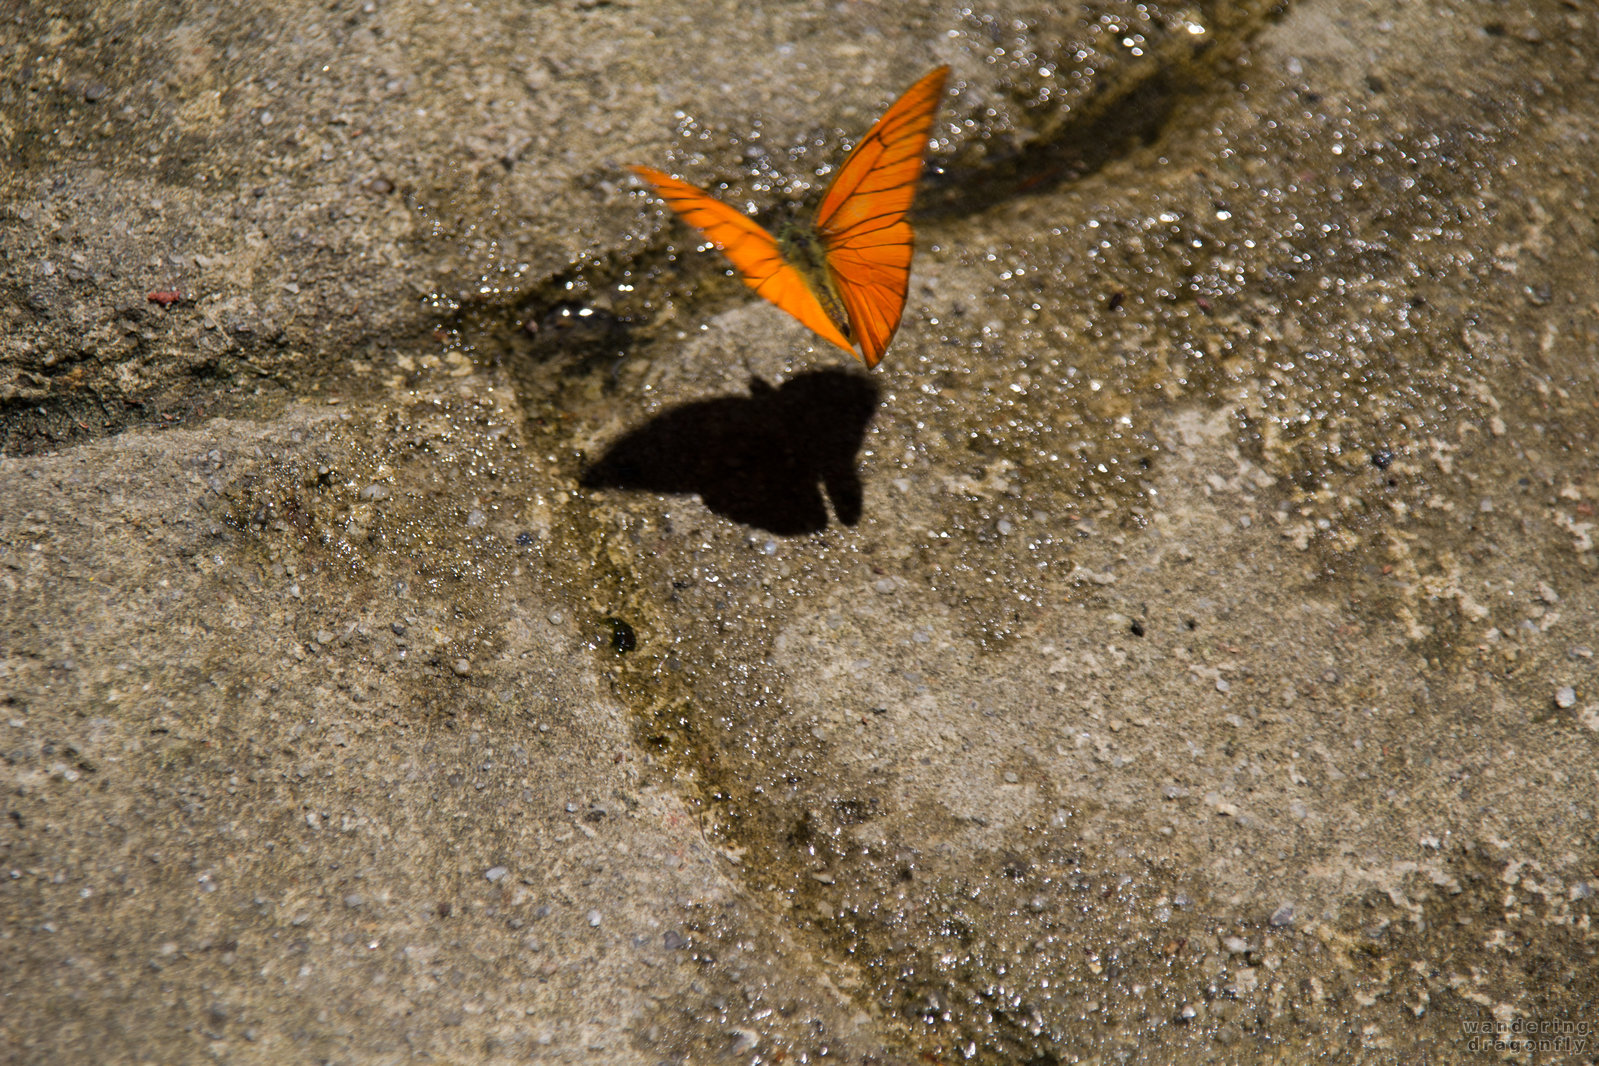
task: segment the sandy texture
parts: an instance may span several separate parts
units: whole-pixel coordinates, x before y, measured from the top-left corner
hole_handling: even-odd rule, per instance
[[[19,161],[0,184],[0,940],[0,1057],[8,1061],[1111,1062],[1588,1060],[1595,1053],[1599,596],[1594,587],[1599,407],[1599,245],[1592,194],[1599,24],[1584,4],[1199,6],[639,3],[31,6],[0,27],[0,148]],[[933,62],[955,69],[926,181],[909,310],[884,365],[867,376],[748,292],[628,180],[621,164],[650,162],[758,208],[817,195],[821,166]]]

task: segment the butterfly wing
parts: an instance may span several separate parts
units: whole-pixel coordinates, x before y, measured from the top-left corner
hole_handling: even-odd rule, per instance
[[[916,82],[888,109],[848,157],[822,199],[815,218],[831,277],[868,368],[879,363],[900,323],[907,292],[915,236],[907,219],[930,133],[950,68],[941,65]]]
[[[749,288],[786,312],[826,340],[854,354],[854,348],[828,315],[801,273],[784,258],[775,238],[753,220],[695,187],[652,168],[635,166],[628,168],[646,183],[688,224],[698,230],[724,253]]]

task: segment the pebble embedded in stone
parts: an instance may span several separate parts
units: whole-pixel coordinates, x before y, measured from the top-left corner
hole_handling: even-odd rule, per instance
[[[1290,903],[1285,903],[1272,913],[1268,920],[1270,927],[1281,928],[1293,925],[1295,918],[1295,906]]]
[[[1577,698],[1574,687],[1570,686],[1563,686],[1556,689],[1554,699],[1557,706],[1562,709],[1568,709],[1574,706]]]
[[[452,664],[452,668],[455,674],[462,677],[468,676],[471,672],[471,665],[470,661],[464,658],[459,658]]]
[[[503,879],[508,873],[507,868],[501,865],[497,865],[488,869],[485,874],[486,879],[492,883],[496,883]]]

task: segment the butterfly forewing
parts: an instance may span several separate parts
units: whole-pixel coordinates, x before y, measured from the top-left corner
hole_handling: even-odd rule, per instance
[[[635,166],[628,169],[650,184],[667,205],[720,249],[736,269],[747,286],[795,318],[823,338],[854,354],[854,348],[828,315],[801,273],[784,258],[776,239],[752,219],[692,185],[648,167]]]
[[[833,283],[847,311],[854,336],[869,367],[879,363],[900,322],[907,292],[914,234],[905,217],[912,204],[927,144],[949,69],[942,65],[920,79],[889,108],[851,153],[821,201],[814,222],[826,251]]]

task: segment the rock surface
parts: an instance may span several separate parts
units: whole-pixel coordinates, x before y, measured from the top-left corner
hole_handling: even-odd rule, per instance
[[[0,149],[19,161],[0,184],[0,973],[0,1045],[10,1062],[397,1060],[601,1062],[1248,1061],[1306,1053],[1478,1062],[1490,1033],[1555,1062],[1593,1035],[1599,726],[1594,528],[1599,423],[1594,11],[1550,0],[1516,10],[1319,0],[1289,6],[794,4],[678,3],[247,5],[33,4],[0,27]],[[646,161],[759,207],[816,194],[819,165],[934,61],[955,69],[924,192],[910,306],[886,363],[868,377],[757,300],[621,174]]]

